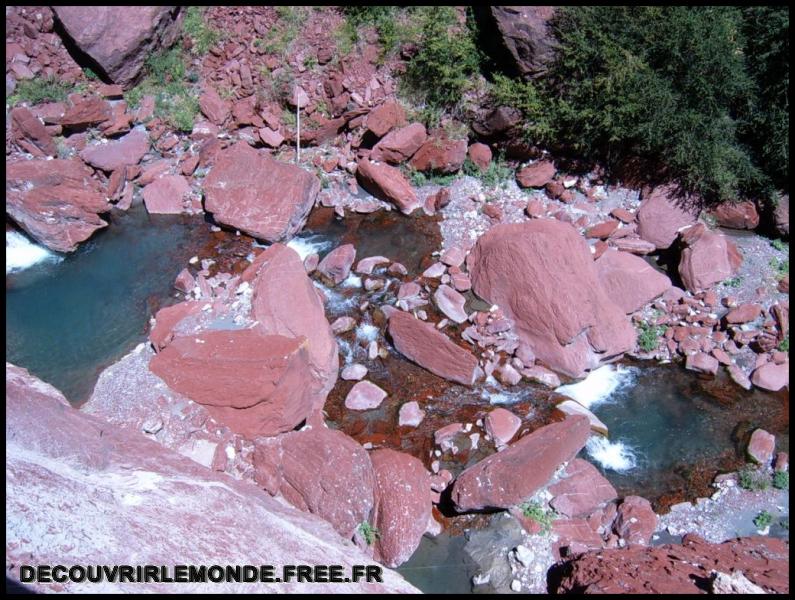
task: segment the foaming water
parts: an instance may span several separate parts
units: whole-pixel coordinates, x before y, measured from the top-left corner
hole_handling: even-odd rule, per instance
[[[340,284],[344,288],[362,288],[362,278],[352,273]]]
[[[592,435],[586,444],[586,450],[589,456],[605,470],[609,470],[621,473],[626,473],[637,466],[637,459],[635,453],[632,448],[628,446],[621,441],[612,441],[600,435]]]
[[[637,371],[635,368],[618,365],[605,365],[593,371],[583,380],[576,383],[560,386],[555,391],[560,394],[567,396],[575,400],[587,408],[591,408],[609,399],[620,387],[631,384]]]
[[[44,262],[55,263],[62,261],[63,257],[50,251],[46,248],[32,242],[24,235],[15,231],[6,231],[6,274],[10,273],[20,271]]]
[[[316,280],[313,280],[313,285],[322,291],[326,298],[325,309],[328,317],[330,318],[346,314],[357,307],[360,301],[356,296],[348,296],[340,292],[333,288],[328,287]]]
[[[319,235],[311,235],[304,237],[295,237],[288,242],[287,246],[297,252],[302,261],[312,254],[322,254],[325,250],[331,246],[332,242]]]
[[[361,342],[370,342],[376,340],[379,332],[379,328],[373,324],[367,323],[360,323],[356,328],[356,338]]]

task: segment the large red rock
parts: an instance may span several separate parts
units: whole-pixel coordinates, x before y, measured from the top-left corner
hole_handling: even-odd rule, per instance
[[[312,396],[309,387],[309,359],[305,338],[265,335],[255,329],[239,330],[210,330],[194,336],[176,337],[151,360],[150,369],[172,389],[205,406],[216,420],[226,425],[233,431],[249,438],[272,435],[291,430],[307,418],[313,410]]]
[[[37,156],[57,156],[57,148],[53,139],[43,123],[25,107],[18,107],[11,110],[10,115],[12,128],[12,133],[18,144],[27,151]]]
[[[468,151],[468,157],[479,169],[484,170],[488,169],[492,159],[492,151],[488,145],[481,143],[475,143],[470,145]]]
[[[759,224],[760,218],[755,203],[751,201],[734,202],[728,201],[720,204],[713,212],[716,221],[719,226],[736,229],[755,229]]]
[[[6,213],[38,242],[56,251],[65,252],[74,251],[79,243],[89,238],[97,230],[108,225],[98,214],[110,211],[110,206],[89,169],[78,159],[32,159],[6,163]]]
[[[586,417],[577,415],[540,428],[515,442],[502,451],[492,455],[463,471],[454,482],[451,498],[460,512],[489,508],[507,508],[521,504],[549,481],[556,470],[564,463],[574,458],[586,443],[590,432],[590,424]]]
[[[575,377],[581,377],[589,370],[634,348],[637,334],[620,307],[611,301],[601,284],[587,242],[571,225],[554,220],[535,220],[524,223],[497,225],[481,236],[468,257],[467,261],[474,291],[482,298],[493,304],[497,304],[515,324],[514,329],[539,360],[551,369]]]
[[[111,104],[96,95],[91,97],[80,99],[67,109],[63,116],[59,119],[59,123],[66,128],[83,128],[102,123],[111,118],[112,114]]]
[[[609,298],[627,314],[633,313],[665,292],[671,287],[671,281],[666,275],[656,270],[645,260],[635,255],[625,252],[608,249],[595,263],[599,279]]]
[[[351,540],[361,523],[369,522],[374,504],[374,492],[375,478],[371,461],[366,451],[354,440],[341,431],[329,429],[321,424],[301,431],[291,432],[272,438],[256,440],[253,460],[256,482],[272,495],[281,495],[291,504],[300,510],[310,512],[326,519],[343,538]]]
[[[660,186],[651,190],[647,189],[643,190],[641,205],[636,217],[638,224],[638,233],[642,239],[653,244],[659,249],[669,248],[677,237],[678,232],[684,228],[695,223],[698,216],[698,210],[694,205],[696,201],[692,198],[679,196],[673,186]]]
[[[169,342],[173,339],[175,327],[184,319],[199,312],[203,304],[198,301],[185,301],[169,306],[160,309],[155,316],[155,325],[150,329],[149,339],[154,349],[158,352],[168,345]]]
[[[190,207],[190,187],[186,179],[180,175],[164,175],[147,185],[143,190],[142,194],[147,211],[151,214],[180,214],[188,211]]]
[[[472,385],[475,379],[478,362],[475,356],[463,348],[458,346],[431,324],[418,320],[408,313],[401,311],[393,314],[389,319],[388,331],[397,350],[412,361],[440,377],[466,385]]]
[[[356,256],[356,248],[351,244],[344,244],[329,252],[317,266],[317,270],[336,285],[345,280],[348,276]]]
[[[217,221],[245,232],[254,237],[271,242],[288,239],[302,228],[313,205],[320,188],[320,182],[314,175],[296,166],[278,161],[265,154],[256,151],[245,142],[241,141],[218,153],[204,184],[206,210],[212,213]]]
[[[365,127],[377,137],[382,137],[395,127],[405,124],[405,111],[399,103],[392,101],[388,101],[373,110],[366,116]]]
[[[361,186],[372,195],[384,201],[392,203],[405,214],[411,213],[418,205],[418,201],[412,186],[399,169],[388,165],[374,162],[361,157],[357,162],[356,176]]]
[[[393,164],[399,164],[411,158],[427,139],[426,128],[420,123],[413,123],[405,127],[391,131],[373,147],[370,156],[372,160],[387,162]]]
[[[430,476],[420,460],[408,454],[388,449],[377,449],[370,454],[375,477],[374,509],[372,523],[379,532],[379,536],[374,545],[375,558],[389,567],[396,567],[408,560],[418,546],[431,517]]]
[[[733,242],[722,234],[709,230],[702,224],[698,224],[685,229],[681,235],[681,241],[683,246],[678,271],[686,288],[693,293],[708,289],[717,284],[734,276],[742,265],[742,257]]]
[[[114,82],[128,88],[137,81],[147,59],[153,54],[172,45],[176,41],[181,29],[181,6],[54,6],[53,10],[68,41],[73,43],[93,60],[101,72]]]
[[[513,437],[519,429],[522,423],[521,419],[506,409],[499,407],[490,412],[484,419],[484,426],[485,430],[498,446],[507,444]]]
[[[575,457],[564,470],[564,478],[549,487],[549,492],[554,496],[549,505],[558,513],[568,517],[586,516],[599,506],[618,497],[616,490],[609,481],[600,474],[597,468],[587,461]]]
[[[788,388],[789,382],[789,368],[788,361],[778,365],[773,362],[769,362],[755,369],[751,377],[751,382],[759,388],[771,391],[778,391],[784,388]]]
[[[775,436],[762,429],[757,429],[753,431],[746,450],[749,458],[755,462],[768,467],[771,463],[775,452]]]
[[[542,187],[551,181],[556,172],[556,168],[553,162],[545,160],[541,160],[519,169],[516,174],[516,178],[518,183],[521,187],[528,188],[532,187],[537,188]]]
[[[708,582],[713,571],[725,573],[741,572],[752,582],[770,593],[788,594],[789,590],[789,545],[787,541],[761,536],[734,539],[718,544],[710,543],[694,534],[686,534],[681,543],[646,548],[638,546],[621,549],[611,549],[585,553],[557,567],[549,579],[554,583],[549,592],[557,593],[620,594],[693,594],[704,593],[704,585]]]
[[[219,126],[223,125],[230,114],[231,107],[229,101],[222,99],[213,87],[208,86],[203,92],[199,98],[199,106],[202,113],[213,123]]]
[[[445,138],[430,138],[419,148],[410,161],[411,167],[419,171],[432,171],[438,173],[455,173],[462,167],[467,155],[467,140],[453,140]]]
[[[476,13],[478,20],[486,31],[493,34],[496,41],[511,59],[509,63],[516,72],[524,77],[538,77],[545,73],[554,59],[557,42],[549,24],[555,13],[555,6],[482,6]]]
[[[657,518],[648,500],[638,496],[626,496],[619,506],[614,527],[617,534],[629,544],[648,545],[657,526]]]
[[[32,563],[73,565],[128,564],[132,555],[142,564],[165,565],[213,565],[223,556],[223,564],[270,564],[280,573],[282,566],[299,562],[311,565],[340,564],[348,573],[353,564],[373,564],[365,554],[341,538],[323,519],[294,509],[267,496],[256,486],[213,471],[128,428],[112,425],[96,416],[72,408],[58,391],[17,367],[6,364],[6,543],[7,578],[19,581],[19,565]],[[277,583],[101,583],[103,591],[172,593],[317,592],[317,584],[294,581]],[[383,583],[323,583],[328,592],[417,592],[396,573],[384,568]],[[38,592],[96,593],[98,584],[86,581],[51,584],[24,584]],[[162,535],[166,523],[169,535]]]
[[[94,167],[107,172],[111,172],[129,166],[137,165],[141,159],[148,151],[150,146],[149,137],[146,131],[141,129],[135,129],[119,139],[95,144],[88,146],[80,153],[80,157],[87,163]]]
[[[336,381],[339,365],[338,349],[335,337],[326,318],[323,306],[298,254],[290,248],[281,244],[275,244],[257,256],[241,277],[245,281],[251,281],[254,288],[252,299],[252,315],[258,322],[258,326],[265,334],[305,338],[311,370],[306,376],[306,383],[310,386],[313,405],[317,411],[321,409],[329,392]]]

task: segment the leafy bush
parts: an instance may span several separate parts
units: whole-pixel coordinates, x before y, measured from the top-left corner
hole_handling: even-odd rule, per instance
[[[789,475],[787,471],[778,471],[774,473],[773,482],[773,487],[777,489],[784,490],[788,489],[789,485]]]
[[[788,244],[779,239],[776,239],[771,241],[771,246],[775,249],[780,251],[784,251],[788,252]]]
[[[183,23],[183,29],[184,35],[188,36],[192,42],[191,52],[198,56],[202,56],[221,39],[220,33],[205,22],[202,7],[196,6],[189,6],[186,11]]]
[[[368,545],[372,545],[376,539],[380,539],[380,532],[375,528],[367,522],[362,522],[359,526],[359,530],[365,541]]]
[[[191,131],[199,108],[197,92],[190,85],[193,73],[187,72],[185,58],[177,47],[154,55],[146,59],[146,75],[139,85],[125,93],[125,99],[132,108],[137,107],[144,95],[153,95],[155,99],[155,115],[176,129],[183,131]]]
[[[47,101],[58,102],[64,102],[67,98],[68,94],[73,91],[72,86],[53,77],[39,78],[18,81],[14,92],[8,99],[9,105],[13,106],[22,102],[26,102],[32,105]]]
[[[770,487],[770,478],[768,474],[752,465],[747,465],[738,472],[739,485],[744,489],[751,491],[764,491]]]
[[[789,350],[789,338],[788,334],[787,334],[782,341],[778,344],[777,349],[783,352],[788,352]]]
[[[524,516],[531,519],[540,525],[542,534],[547,534],[551,529],[553,519],[553,515],[552,511],[545,510],[538,502],[524,502],[520,507]]]
[[[513,178],[514,170],[507,164],[502,156],[493,159],[486,170],[482,170],[467,157],[462,168],[464,174],[470,176],[480,179],[483,186],[487,188],[494,188],[498,186],[503,187],[505,183]]]
[[[418,44],[418,52],[408,61],[404,81],[408,91],[419,99],[432,106],[452,109],[458,105],[464,92],[470,87],[473,76],[479,71],[480,56],[472,33],[469,28],[458,23],[456,9],[449,6],[429,7],[420,13],[421,29]]]
[[[742,283],[742,277],[737,277],[728,279],[723,282],[725,286],[736,288],[736,287],[740,287]]]
[[[771,179],[784,187],[788,165],[788,8],[782,7],[674,6],[579,6],[559,8],[551,24],[559,43],[559,51],[546,76],[532,83],[496,76],[491,90],[498,103],[519,108],[525,116],[524,132],[533,142],[554,142],[578,155],[614,166],[629,158],[642,157],[652,164],[664,165],[664,173],[652,173],[677,180],[686,191],[697,192],[707,201],[763,193],[769,196]]]
[[[754,524],[759,530],[763,530],[771,524],[773,519],[772,515],[767,511],[763,510],[753,520]]]
[[[641,322],[636,325],[638,332],[638,337],[637,339],[639,348],[645,352],[650,352],[655,350],[659,344],[659,338],[663,335],[665,330],[663,326],[658,326],[645,322]]]

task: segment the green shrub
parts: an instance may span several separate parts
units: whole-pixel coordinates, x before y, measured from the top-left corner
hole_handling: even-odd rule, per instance
[[[553,143],[575,154],[613,166],[628,158],[640,157],[664,167],[662,175],[677,180],[686,191],[698,192],[707,201],[757,194],[769,198],[771,181],[785,188],[788,165],[788,8],[779,7],[681,6],[575,6],[558,9],[551,25],[560,45],[556,59],[545,76],[531,83],[495,76],[491,92],[498,102],[523,111],[525,135],[533,142]]]
[[[486,170],[482,170],[467,157],[462,168],[464,174],[470,176],[480,179],[483,186],[487,188],[503,187],[507,182],[513,178],[514,170],[507,164],[502,156],[492,160]]]
[[[457,174],[442,174],[432,171],[424,172],[403,166],[402,170],[411,184],[416,187],[421,187],[427,185],[433,185],[448,186],[460,176]]]
[[[789,475],[787,471],[778,471],[774,473],[773,482],[773,487],[777,489],[784,490],[788,489],[789,485]]]
[[[538,502],[526,502],[519,506],[524,516],[531,519],[540,525],[542,534],[546,534],[550,532],[554,516],[552,512],[544,509]]]
[[[203,14],[203,7],[195,6],[189,6],[186,11],[183,23],[183,33],[191,39],[192,43],[191,52],[198,56],[202,56],[208,52],[221,38],[220,33],[205,22]]]
[[[9,105],[13,106],[22,102],[26,102],[32,105],[47,101],[56,102],[62,102],[66,101],[68,94],[74,91],[71,85],[61,81],[54,77],[38,78],[28,80],[19,80],[16,85],[15,91],[8,99]]]
[[[645,322],[641,322],[636,325],[638,332],[638,337],[637,339],[639,348],[645,352],[649,352],[653,351],[658,347],[660,338],[664,333],[666,329],[662,326],[658,326]]]
[[[403,81],[409,92],[429,105],[449,109],[455,108],[460,102],[465,91],[470,87],[473,76],[479,71],[480,57],[472,32],[469,28],[458,23],[455,8],[447,6],[429,8],[421,13],[421,31],[418,43],[419,50],[408,62]]]
[[[772,515],[767,511],[763,510],[755,517],[753,521],[755,526],[760,530],[762,530],[769,526],[772,523],[773,519]]]
[[[788,334],[787,334],[782,341],[778,344],[777,349],[783,352],[788,352],[789,350],[789,338]]]
[[[724,282],[723,282],[725,286],[736,288],[736,287],[740,287],[742,283],[742,277],[736,277],[725,280]]]
[[[380,539],[380,532],[375,528],[367,522],[362,522],[359,526],[359,530],[364,539],[368,546],[373,544],[376,539]]]
[[[185,58],[178,48],[172,49],[153,55],[146,60],[145,67],[145,76],[139,85],[125,93],[125,98],[131,108],[138,107],[143,96],[150,95],[155,96],[155,115],[172,127],[181,131],[191,131],[199,108],[197,91],[190,84],[194,78],[195,73],[187,71]]]
[[[739,485],[744,489],[751,491],[764,491],[770,487],[770,476],[765,472],[752,465],[747,465],[738,472]]]
[[[786,243],[779,239],[776,239],[771,241],[771,246],[775,249],[779,251],[784,251],[788,252],[788,243]]]

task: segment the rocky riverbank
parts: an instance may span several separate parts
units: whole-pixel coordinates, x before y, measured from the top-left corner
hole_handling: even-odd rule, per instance
[[[788,578],[759,567],[757,554],[786,569],[788,541],[755,538],[747,527],[762,510],[788,520],[786,491],[747,491],[742,475],[718,477],[715,495],[658,516],[648,498],[617,493],[609,474],[585,459],[588,442],[609,439],[609,428],[567,385],[626,358],[676,363],[707,378],[729,374],[738,396],[754,389],[788,395],[788,245],[765,237],[754,202],[708,208],[669,185],[652,186],[609,177],[600,167],[584,169],[541,148],[514,148],[517,116],[505,107],[476,106],[466,124],[450,117],[432,126],[398,94],[397,82],[412,49],[381,57],[371,34],[361,40],[359,51],[336,56],[334,33],[344,19],[332,6],[296,13],[269,7],[210,7],[201,27],[227,31],[200,53],[179,7],[125,8],[118,24],[106,11],[90,16],[82,7],[16,7],[7,10],[7,136],[7,219],[13,233],[59,254],[72,252],[107,224],[107,214],[142,205],[149,214],[203,215],[209,240],[176,274],[168,305],[153,314],[146,342],[100,374],[90,399],[75,409],[53,387],[7,363],[7,466],[10,495],[9,576],[31,552],[52,562],[91,562],[105,545],[122,564],[130,550],[150,564],[172,558],[206,564],[227,551],[226,562],[378,563],[387,567],[382,585],[340,584],[333,591],[417,591],[390,569],[406,563],[426,536],[468,534],[465,550],[480,570],[472,582],[476,592],[693,591],[693,586],[758,586],[767,591],[788,592]],[[787,472],[788,422],[771,435],[755,423],[740,423],[733,442],[764,478]],[[44,76],[77,88],[59,98],[30,99],[31,82]],[[186,81],[175,81],[146,56],[176,51]],[[778,235],[788,236],[788,195],[771,215]],[[665,580],[666,553],[680,553],[691,565]],[[188,122],[162,106],[183,101],[196,104]],[[156,535],[155,521],[176,526],[166,546]],[[275,37],[289,34],[297,40],[282,57]],[[70,531],[52,538],[47,525],[69,520]],[[209,514],[213,523],[196,539],[194,523]],[[80,24],[90,19],[104,24],[94,37]],[[662,531],[682,544],[657,549]],[[549,17],[532,11],[520,17],[535,22]],[[615,563],[624,575],[616,579],[607,574]],[[119,22],[138,35],[121,36]]]

